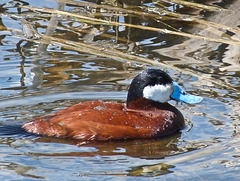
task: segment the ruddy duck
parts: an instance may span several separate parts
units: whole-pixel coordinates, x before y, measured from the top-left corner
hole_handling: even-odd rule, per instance
[[[126,104],[113,102],[93,101],[89,101],[80,103],[47,116],[39,117],[32,121],[27,123],[22,126],[25,130],[31,133],[42,135],[76,139],[85,140],[108,140],[113,139],[146,138],[165,136],[172,134],[180,130],[184,125],[184,118],[180,111],[168,103],[166,102],[173,99],[192,104],[202,101],[202,97],[188,94],[166,73],[158,69],[148,69],[143,71],[134,78],[131,84],[128,92]]]

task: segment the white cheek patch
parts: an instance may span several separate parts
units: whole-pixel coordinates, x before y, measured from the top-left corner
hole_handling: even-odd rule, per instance
[[[157,84],[158,85],[150,86],[146,86],[143,90],[143,97],[151,100],[159,102],[164,103],[170,100],[170,97],[173,92],[174,88],[172,84],[161,85]]]

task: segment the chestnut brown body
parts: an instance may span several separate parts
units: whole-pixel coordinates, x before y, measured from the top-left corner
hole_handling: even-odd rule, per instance
[[[23,128],[29,132],[42,135],[52,136],[85,140],[105,140],[116,139],[139,138],[147,138],[170,135],[181,129],[184,125],[184,119],[180,111],[179,111],[174,107],[167,103],[161,103],[143,98],[139,98],[131,102],[127,108],[125,104],[112,102],[92,101],[83,102],[57,112],[53,114],[37,118],[30,122],[23,125]]]

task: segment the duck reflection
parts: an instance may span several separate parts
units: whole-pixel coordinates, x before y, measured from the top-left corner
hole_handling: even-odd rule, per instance
[[[121,155],[125,155],[133,157],[137,157],[147,159],[160,159],[169,156],[174,155],[181,152],[177,145],[178,140],[181,136],[180,132],[169,137],[150,139],[144,139],[122,140],[100,141],[82,141],[70,139],[64,139],[49,137],[42,137],[37,139],[36,142],[55,143],[67,144],[76,145],[82,147],[92,147],[97,149],[97,151],[77,152],[55,153],[46,154],[44,153],[38,153],[38,155],[45,156],[76,156],[85,157],[104,156]]]

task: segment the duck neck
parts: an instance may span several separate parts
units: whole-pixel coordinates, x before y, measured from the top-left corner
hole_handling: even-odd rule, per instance
[[[165,107],[170,104],[166,103],[162,103],[151,100],[150,100],[142,97],[135,100],[130,101],[132,102],[127,102],[127,109],[132,109],[139,110],[137,109],[145,110],[151,107]]]

